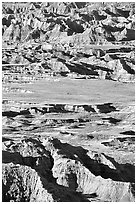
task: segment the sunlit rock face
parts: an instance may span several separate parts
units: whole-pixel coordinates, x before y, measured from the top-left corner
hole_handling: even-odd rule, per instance
[[[4,201],[9,201],[13,200],[18,202],[25,201],[44,201],[42,202],[63,201],[66,199],[68,201],[84,201],[88,196],[94,200],[113,201],[134,201],[134,197],[132,193],[132,182],[134,182],[134,167],[131,165],[126,165],[119,164],[112,158],[104,154],[98,154],[91,151],[89,152],[81,147],[72,146],[66,143],[62,143],[57,139],[50,138],[41,140],[29,139],[23,140],[17,143],[8,144],[10,148],[3,151],[3,197]],[[124,174],[122,169],[125,168],[126,172]],[[62,191],[64,192],[62,196]]]
[[[2,87],[3,94],[2,107],[2,202],[135,202],[135,89],[134,85],[135,79],[135,2],[106,2],[102,3],[90,2],[3,2],[2,6]]]
[[[135,30],[135,14],[134,3],[82,3],[72,2],[64,3],[66,2],[54,3],[39,3],[3,3],[3,14],[2,23],[3,29],[3,47],[9,45],[17,48],[17,50],[12,50],[12,55],[9,55],[6,50],[3,54],[3,63],[6,64],[13,63],[11,64],[22,63],[46,63],[49,68],[56,74],[60,74],[61,75],[65,73],[74,72],[80,75],[89,75],[96,78],[116,80],[125,82],[134,81],[135,69],[134,52]],[[54,63],[56,59],[57,66],[55,68]],[[62,66],[67,71],[61,71]],[[92,63],[91,59],[93,56],[95,58]],[[57,65],[60,60],[62,64]],[[97,63],[93,62],[97,59]],[[86,64],[83,64],[83,59]],[[58,66],[61,67],[58,71]]]

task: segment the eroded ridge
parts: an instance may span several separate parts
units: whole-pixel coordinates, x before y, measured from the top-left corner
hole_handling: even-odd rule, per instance
[[[95,152],[89,151],[79,146],[73,146],[66,143],[62,143],[57,139],[52,138],[44,139],[36,139],[30,138],[16,142],[7,140],[4,142],[5,150],[3,150],[3,201],[19,201],[17,202],[26,201],[45,201],[43,202],[52,201],[101,201],[99,200],[108,201],[134,201],[134,166],[129,164],[119,164],[112,158],[104,154],[99,154]]]
[[[115,2],[110,5],[110,2],[102,3],[84,3],[80,2],[56,3],[49,2],[45,3],[40,2],[38,3],[33,2],[23,3],[15,3],[3,3],[2,33],[3,37],[3,54],[2,59],[3,67],[3,83],[12,82],[29,83],[30,80],[34,81],[51,76],[59,76],[77,78],[91,78],[106,79],[125,82],[133,82],[135,78],[135,24],[135,6],[133,2],[123,3],[119,3]]]
[[[2,90],[3,94],[2,109],[2,163],[2,202],[93,202],[135,202],[135,196],[135,89],[134,85],[135,79],[135,2],[130,2],[6,2],[2,2]]]

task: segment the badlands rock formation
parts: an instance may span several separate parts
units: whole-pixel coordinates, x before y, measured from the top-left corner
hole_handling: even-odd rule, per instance
[[[2,112],[3,126],[2,149],[2,196],[3,202],[93,202],[135,202],[135,120],[134,111],[135,51],[135,3],[127,3],[59,2],[27,2],[22,3],[16,2],[3,2],[2,7],[2,73],[3,91]]]
[[[48,69],[55,74],[66,75],[73,72],[79,75],[85,75],[91,77],[101,78],[122,81],[134,81],[135,68],[134,51],[135,29],[135,16],[134,3],[83,3],[74,2],[64,3],[37,3],[3,3],[3,17],[2,21],[3,25],[3,64],[28,64],[21,69],[27,76],[31,72],[36,69],[35,74],[45,73]]]

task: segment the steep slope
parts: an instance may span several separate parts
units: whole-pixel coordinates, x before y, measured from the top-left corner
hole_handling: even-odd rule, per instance
[[[99,201],[134,201],[133,189],[134,177],[134,167],[128,164],[122,165],[118,164],[114,159],[103,154],[98,154],[92,151],[88,152],[81,147],[75,147],[65,143],[61,143],[58,139],[49,138],[46,140],[38,140],[30,138],[16,142],[5,141],[5,149],[3,152],[3,201],[38,201],[46,202],[50,201],[86,201],[90,200]]]

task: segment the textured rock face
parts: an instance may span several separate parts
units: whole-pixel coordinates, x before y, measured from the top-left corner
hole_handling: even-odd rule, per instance
[[[134,106],[125,107],[115,106],[111,104],[83,105],[50,104],[50,106],[46,105],[42,107],[33,107],[28,109],[12,108],[11,111],[3,111],[3,131],[2,148],[3,150],[2,155],[3,169],[2,174],[3,190],[3,201],[8,202],[10,201],[19,202],[83,202],[87,201],[120,202],[134,201],[135,193],[135,178],[134,153],[135,131],[122,131],[125,130],[134,129]],[[119,131],[121,136],[117,136]],[[67,115],[68,113],[73,115]]]
[[[134,196],[132,191],[134,179],[134,166],[126,164],[123,166],[117,163],[114,159],[103,154],[98,154],[91,151],[89,152],[81,147],[72,146],[66,143],[62,143],[57,139],[49,138],[40,140],[32,139],[28,139],[13,143],[5,142],[5,146],[8,147],[3,152],[3,201],[32,201],[30,202],[39,201],[47,202],[50,201],[88,201],[88,198],[95,201],[134,201]],[[124,167],[128,171],[123,172]]]
[[[70,2],[42,3],[3,3],[3,17],[2,21],[3,29],[3,46],[16,46],[16,49],[5,51],[3,53],[3,63],[6,64],[13,63],[11,64],[40,63],[39,70],[44,75],[43,65],[44,64],[44,68],[50,68],[50,71],[56,74],[65,75],[71,72],[77,73],[79,75],[89,75],[96,78],[116,80],[126,82],[134,81],[135,69],[134,51],[135,31],[135,14],[134,3],[87,3],[79,2],[81,3]],[[36,65],[34,64],[33,67],[35,70]],[[83,64],[83,60],[87,63]],[[97,64],[93,61],[98,61]],[[56,68],[54,62],[56,61]]]
[[[135,57],[135,3],[131,2],[126,3],[120,2],[105,3],[87,2],[3,2],[2,6],[2,69],[3,91],[2,114],[3,133],[2,142],[2,202],[127,202],[135,202],[135,111],[134,107]]]

